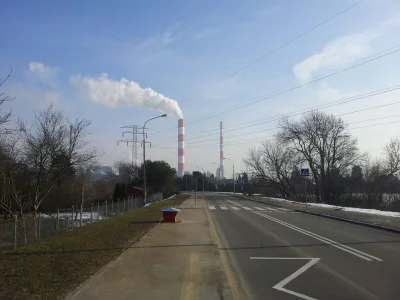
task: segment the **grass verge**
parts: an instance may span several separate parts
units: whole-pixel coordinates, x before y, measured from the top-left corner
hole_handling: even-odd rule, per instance
[[[157,224],[161,217],[160,209],[173,206],[179,206],[189,195],[180,194],[174,199],[154,203],[148,207],[139,209],[92,224],[52,237],[42,240],[29,246],[12,251],[0,252],[0,299],[22,300],[27,299],[62,299],[71,291],[95,273],[106,264],[120,255],[124,250],[141,237]]]

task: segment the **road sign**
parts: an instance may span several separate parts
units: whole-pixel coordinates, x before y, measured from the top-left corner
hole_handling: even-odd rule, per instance
[[[307,168],[302,168],[301,171],[301,176],[310,176],[309,171],[309,169]]]
[[[242,185],[244,184],[244,180],[242,179],[238,182]]]

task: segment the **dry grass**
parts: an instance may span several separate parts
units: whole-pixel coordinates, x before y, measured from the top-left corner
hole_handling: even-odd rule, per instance
[[[154,203],[146,208],[142,208],[99,222],[56,236],[44,239],[37,243],[12,251],[0,252],[0,299],[16,299],[20,300],[27,299],[63,299],[68,293],[95,273],[106,264],[120,255],[123,251],[157,224],[161,217],[160,208],[180,205],[189,195],[178,195],[175,199]]]

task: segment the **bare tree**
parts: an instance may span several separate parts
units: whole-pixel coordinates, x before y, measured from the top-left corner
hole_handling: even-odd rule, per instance
[[[67,120],[62,112],[56,111],[51,107],[35,115],[35,121],[30,129],[20,121],[20,127],[23,134],[24,142],[24,155],[25,161],[31,173],[32,177],[30,184],[30,199],[34,214],[34,218],[36,221],[38,209],[49,194],[55,184],[61,180],[68,174],[73,174],[76,168],[84,164],[98,155],[95,149],[88,149],[88,144],[85,139],[90,122],[85,120],[78,119],[72,124]]]
[[[138,170],[132,163],[124,161],[116,161],[114,165],[115,169],[118,170],[118,174],[117,178],[119,182],[126,184],[131,184],[133,180],[134,180]]]
[[[6,95],[2,92],[0,92],[0,126],[5,124],[8,123],[11,117],[12,112],[11,110],[7,112],[3,112],[1,108],[4,103],[10,101],[14,100],[14,98],[12,98]],[[11,70],[10,73],[3,79],[4,78],[0,78],[0,87],[2,87],[6,81],[10,78],[11,74]]]
[[[278,136],[280,141],[285,144],[293,150],[302,155],[311,170],[315,185],[315,195],[318,201],[324,201],[331,203],[334,201],[336,193],[332,186],[333,178],[339,174],[343,174],[349,172],[349,168],[361,158],[357,148],[357,140],[353,138],[347,130],[343,120],[337,117],[322,112],[314,111],[305,115],[298,121],[291,121],[287,118],[282,120],[280,124],[281,131]]]
[[[297,197],[295,182],[293,175],[294,170],[298,168],[301,162],[301,156],[295,151],[285,146],[276,139],[264,142],[259,149],[253,149],[249,151],[248,156],[244,161],[250,169],[259,185],[271,186],[280,191],[284,195],[288,195],[293,197]]]
[[[385,163],[386,175],[389,176],[394,176],[400,169],[400,140],[396,138],[397,139],[392,139],[384,148],[385,155],[386,155],[385,159]]]

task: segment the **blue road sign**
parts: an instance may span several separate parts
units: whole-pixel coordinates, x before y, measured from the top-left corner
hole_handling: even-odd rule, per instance
[[[302,168],[301,171],[301,176],[310,176],[309,171],[309,169],[307,168]]]
[[[244,180],[242,178],[240,181],[241,186],[242,185],[244,184]]]

